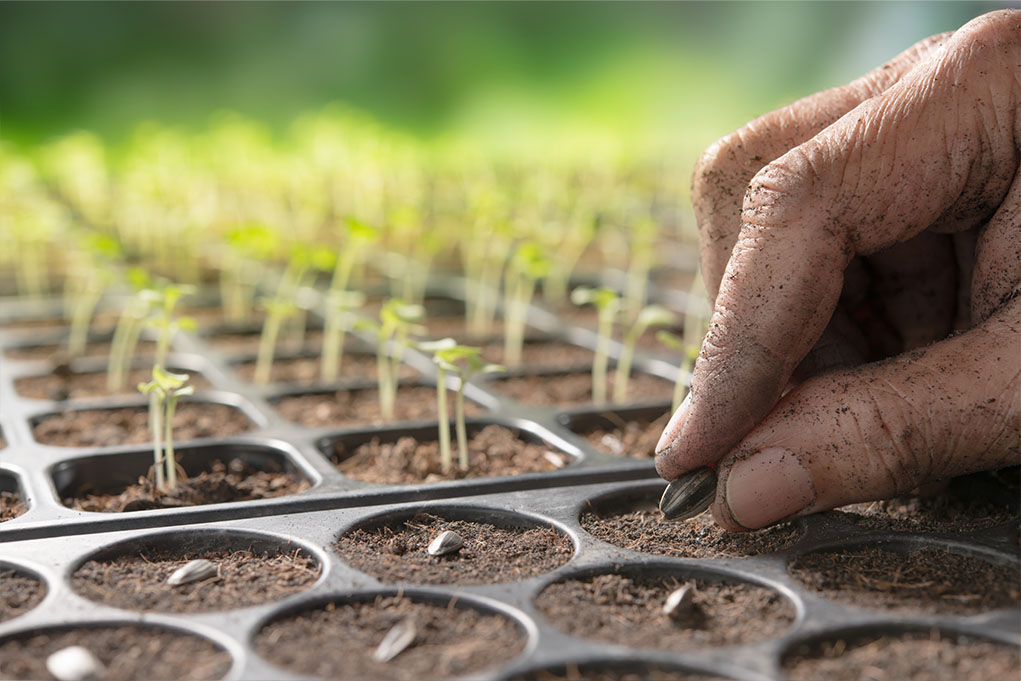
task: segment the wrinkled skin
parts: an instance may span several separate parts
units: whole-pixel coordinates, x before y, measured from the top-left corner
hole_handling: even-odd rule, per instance
[[[717,466],[720,482],[712,510],[719,525],[735,531],[757,528],[788,518],[855,502],[889,497],[961,474],[1018,464],[1021,435],[1021,177],[1018,166],[1021,131],[1021,11],[1006,10],[978,17],[956,32],[925,39],[880,68],[843,87],[814,95],[757,119],[709,147],[694,170],[693,199],[700,232],[702,270],[715,312],[695,367],[691,395],[673,416],[657,446],[657,471],[668,480],[699,466]]]

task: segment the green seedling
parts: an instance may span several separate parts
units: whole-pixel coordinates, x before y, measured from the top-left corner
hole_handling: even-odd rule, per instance
[[[675,412],[690,386],[691,373],[706,333],[711,312],[707,304],[704,286],[700,272],[696,271],[687,294],[683,324],[683,332],[681,338],[665,330],[657,331],[656,338],[670,349],[682,353],[682,358],[673,399],[673,408]]]
[[[607,397],[607,373],[610,342],[612,338],[614,326],[620,307],[620,297],[613,289],[602,287],[595,289],[587,287],[578,287],[571,292],[571,301],[577,305],[593,304],[598,310],[597,340],[592,370],[592,384],[593,402],[597,405],[605,404]]]
[[[304,343],[306,320],[306,310],[310,302],[305,289],[306,279],[310,272],[323,272],[333,270],[337,262],[337,256],[331,249],[317,245],[297,244],[292,246],[288,264],[279,282],[275,298],[279,301],[286,300],[295,302],[296,312],[286,317],[289,326],[284,329],[284,335],[288,337],[294,347],[300,348]]]
[[[362,265],[369,248],[378,240],[379,236],[377,229],[354,218],[348,218],[346,222],[345,237],[346,242],[343,249],[337,257],[330,286],[330,291],[346,291],[355,277],[357,268]]]
[[[342,362],[345,336],[352,327],[355,318],[354,311],[365,304],[365,295],[357,291],[336,290],[327,292],[325,304],[325,323],[320,376],[323,381],[334,381],[339,374]]]
[[[84,353],[88,337],[88,332],[94,312],[100,300],[111,281],[110,265],[121,257],[121,250],[117,241],[108,235],[90,234],[83,238],[79,249],[70,252],[71,268],[65,284],[65,314],[71,323],[68,341],[68,358],[80,357]]]
[[[613,402],[618,403],[625,402],[627,397],[631,368],[638,339],[648,328],[655,326],[676,326],[679,321],[676,315],[668,309],[659,305],[650,305],[643,308],[626,334],[622,346],[620,357],[615,375],[613,394]]]
[[[476,182],[469,190],[467,231],[461,239],[460,250],[465,277],[465,294],[466,316],[469,335],[478,338],[488,334],[496,314],[499,284],[504,268],[504,261],[512,243],[512,229],[506,218],[508,211],[506,198],[492,179]]]
[[[679,367],[675,384],[672,402],[672,411],[676,411],[690,387],[691,372],[699,352],[699,345],[689,345],[684,337],[677,335],[665,330],[659,330],[656,334],[656,338],[669,349],[681,354],[682,359]]]
[[[268,260],[277,252],[279,239],[276,233],[264,224],[252,223],[234,229],[227,233],[224,249],[219,281],[225,319],[229,324],[240,325],[249,322],[254,308],[256,286],[264,270],[263,263]]]
[[[153,435],[154,474],[156,487],[161,490],[174,489],[177,484],[177,466],[172,434],[175,409],[179,398],[193,393],[193,386],[185,385],[189,377],[188,374],[170,373],[157,365],[153,367],[151,382],[138,384],[138,391],[149,396],[149,422]]]
[[[179,317],[174,315],[174,310],[181,297],[193,294],[196,289],[190,285],[168,285],[157,291],[153,306],[153,313],[145,320],[144,325],[154,330],[157,336],[157,343],[155,359],[155,365],[164,369],[166,365],[166,359],[172,339],[179,330],[193,330],[197,327],[193,318],[189,317]]]
[[[152,310],[161,301],[159,292],[150,287],[151,283],[144,271],[134,268],[128,272],[128,279],[137,290],[124,306],[117,323],[112,341],[108,367],[107,388],[112,393],[120,391],[124,386],[131,360],[144,325]]]
[[[628,231],[630,250],[630,256],[628,264],[624,309],[632,318],[636,318],[646,302],[648,280],[653,261],[654,245],[659,226],[650,218],[642,218],[634,222]]]
[[[556,254],[556,258],[551,259],[550,270],[543,284],[543,297],[546,302],[555,307],[565,304],[568,298],[569,279],[578,262],[595,236],[597,222],[594,210],[586,202],[578,201],[565,223],[560,228],[552,231],[552,237],[560,239],[550,250]]]
[[[300,313],[300,309],[292,300],[279,297],[261,299],[261,304],[266,314],[260,337],[254,376],[255,383],[262,385],[269,383],[278,337],[283,324],[287,319],[295,317]]]
[[[548,256],[537,243],[527,242],[518,246],[511,259],[508,267],[505,288],[505,337],[504,360],[508,366],[516,366],[520,364],[526,323],[527,311],[538,281],[547,275],[550,265]]]
[[[469,466],[469,455],[464,404],[464,388],[474,375],[481,373],[492,373],[506,371],[504,366],[488,363],[481,357],[481,348],[457,345],[453,338],[447,338],[437,341],[419,344],[419,349],[431,353],[437,368],[437,403],[441,465],[443,473],[449,473],[452,467],[452,457],[446,395],[448,375],[457,375],[458,385],[455,401],[455,429],[458,446],[458,466],[461,471],[467,471]]]
[[[386,421],[393,420],[400,365],[403,358],[403,352],[409,341],[409,337],[412,332],[425,331],[418,324],[424,317],[425,311],[421,305],[406,303],[399,299],[388,299],[380,308],[380,320],[378,324],[370,320],[360,318],[354,327],[370,331],[376,335],[377,347],[377,377],[381,416]]]

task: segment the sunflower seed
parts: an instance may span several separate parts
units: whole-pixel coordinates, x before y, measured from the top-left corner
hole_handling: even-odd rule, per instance
[[[663,612],[675,620],[686,620],[693,612],[695,607],[694,600],[694,594],[695,592],[693,584],[687,583],[670,593],[664,603]]]
[[[446,530],[436,537],[429,545],[427,549],[428,554],[434,556],[442,556],[457,552],[463,547],[463,538],[457,533],[450,530]]]
[[[206,559],[197,559],[189,562],[177,570],[167,578],[166,582],[168,585],[177,586],[182,585],[216,576],[218,573],[217,565]]]
[[[565,466],[566,462],[562,456],[549,450],[543,451],[543,457],[555,468],[561,468]]]
[[[373,653],[373,660],[385,663],[392,660],[412,644],[417,634],[417,628],[413,619],[407,618],[398,623],[388,631]]]
[[[86,648],[79,646],[69,646],[61,649],[48,656],[45,663],[47,670],[59,681],[95,681],[101,678],[105,670],[103,664]]]
[[[683,521],[698,515],[707,509],[715,498],[717,477],[715,472],[709,468],[699,468],[684,474],[680,476],[668,484],[661,498],[659,506],[666,520],[671,521]]]

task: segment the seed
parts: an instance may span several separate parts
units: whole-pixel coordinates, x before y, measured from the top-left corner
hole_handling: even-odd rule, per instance
[[[105,670],[103,664],[86,648],[79,646],[71,646],[60,649],[47,657],[45,664],[48,671],[59,681],[95,681],[101,678]]]
[[[679,621],[687,620],[693,613],[695,608],[694,597],[695,589],[691,583],[686,583],[668,595],[664,603],[663,612],[673,619]]]
[[[543,452],[543,457],[555,468],[561,468],[565,466],[566,462],[563,457],[558,454],[548,450]]]
[[[189,562],[177,570],[167,578],[166,582],[168,585],[177,586],[182,585],[216,576],[218,573],[217,565],[206,559],[197,559]]]
[[[661,498],[659,506],[665,520],[672,521],[683,521],[698,515],[705,511],[711,504],[715,496],[717,477],[715,472],[709,468],[699,468],[684,474],[680,476],[668,484]]]
[[[411,645],[417,634],[417,628],[413,619],[406,618],[391,628],[384,637],[373,653],[373,660],[384,663],[389,662]]]
[[[428,554],[434,556],[441,556],[451,554],[460,550],[463,546],[463,538],[457,533],[450,530],[446,530],[436,537],[429,545],[427,549]]]

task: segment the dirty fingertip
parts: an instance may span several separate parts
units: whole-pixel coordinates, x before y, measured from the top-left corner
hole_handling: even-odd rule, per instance
[[[714,512],[718,522],[723,526],[733,530],[761,528],[789,517],[809,507],[815,502],[817,495],[810,473],[793,452],[780,448],[765,448],[744,459],[735,461],[723,477]]]
[[[657,443],[655,450],[655,460],[657,472],[667,480],[671,480],[683,471],[676,459],[679,447],[679,440],[687,416],[690,403],[690,391],[667,424]]]

